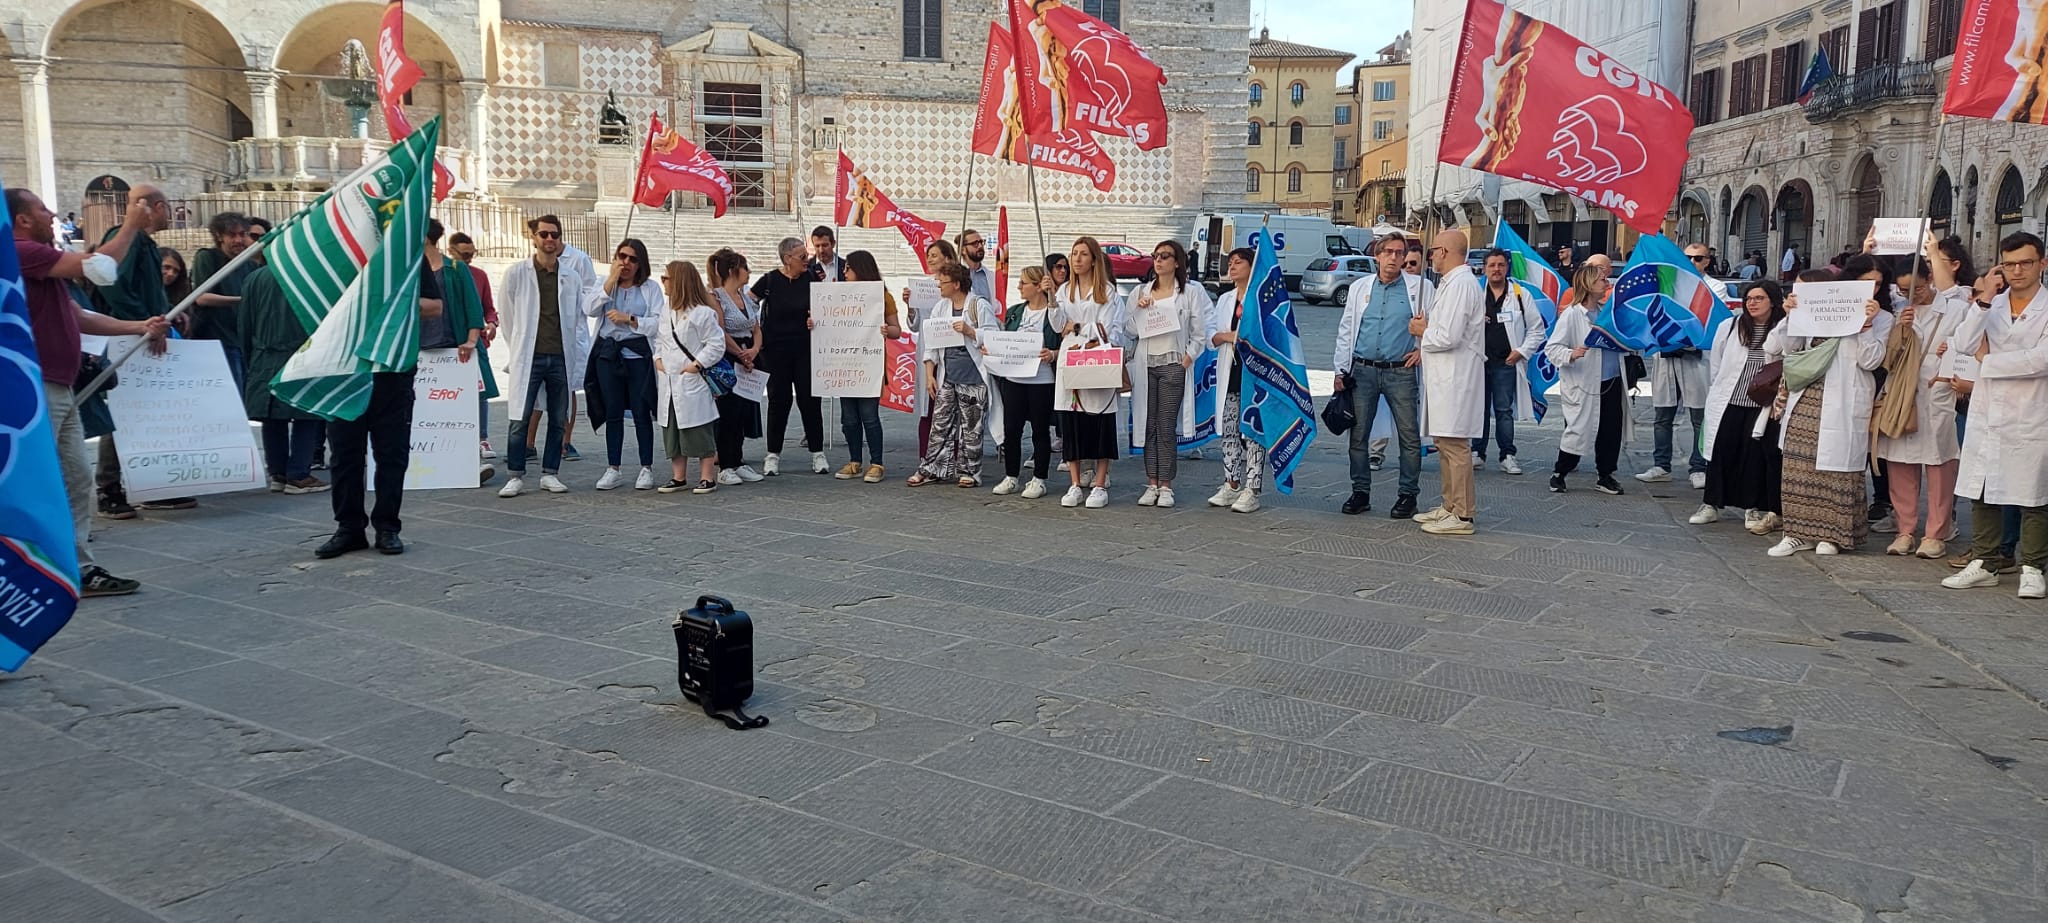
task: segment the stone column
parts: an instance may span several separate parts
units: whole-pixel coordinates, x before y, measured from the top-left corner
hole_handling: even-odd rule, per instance
[[[467,106],[468,134],[467,142],[473,157],[475,175],[467,177],[479,198],[487,193],[491,164],[489,153],[489,86],[481,80],[460,82]]]
[[[250,91],[252,128],[254,136],[260,138],[273,138],[279,135],[279,121],[277,111],[277,90],[280,76],[277,71],[266,69],[252,69],[243,72]]]
[[[26,184],[51,208],[62,215],[64,209],[57,191],[55,171],[54,142],[49,91],[49,60],[39,56],[24,56],[10,58],[20,80],[22,121],[25,134]]]

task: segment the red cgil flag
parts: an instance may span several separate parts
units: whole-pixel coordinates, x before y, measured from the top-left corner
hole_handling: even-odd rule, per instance
[[[1614,212],[1627,224],[1647,234],[1655,234],[1677,193],[1694,119],[1677,95],[1555,27],[1504,7],[1498,0],[1469,0],[1438,153],[1442,162],[1557,188]]]
[[[408,55],[404,46],[404,14],[401,0],[393,0],[387,6],[381,21],[374,58],[380,107],[383,113],[389,138],[394,144],[410,135],[415,130],[403,108],[404,96],[423,78],[423,71]],[[452,173],[436,159],[435,164],[434,197],[436,201],[445,200],[452,190],[454,181]]]
[[[919,259],[921,267],[929,271],[925,253],[933,242],[943,238],[945,222],[924,219],[898,207],[841,151],[835,183],[835,225],[841,227],[874,228],[897,228]]]
[[[2018,123],[2048,124],[2048,0],[1964,0],[1960,20],[1962,24],[1942,109],[1943,113]]]
[[[1115,164],[1086,130],[1070,127],[1044,137],[1031,136],[1023,129],[1025,120],[1019,90],[1014,47],[1009,30],[996,23],[991,24],[971,147],[974,152],[1016,163],[1023,163],[1086,176],[1099,191],[1108,191],[1115,185]]]
[[[995,243],[996,265],[994,279],[994,293],[998,309],[1007,304],[1010,261],[1007,207],[999,205]]]
[[[691,141],[664,127],[659,116],[651,116],[651,124],[637,173],[634,201],[644,207],[660,207],[675,190],[705,194],[714,207],[714,218],[723,217],[734,188],[730,176],[718,161]]]
[[[1161,90],[1167,82],[1164,73],[1130,37],[1096,18],[1056,0],[1009,0],[1010,32],[1014,36],[1025,131],[1033,137],[1067,138],[1060,133],[1073,127],[1097,134],[1127,136],[1143,151],[1162,147],[1167,141],[1167,116]]]

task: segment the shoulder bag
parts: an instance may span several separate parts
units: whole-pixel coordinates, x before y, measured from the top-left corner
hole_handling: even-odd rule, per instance
[[[723,397],[731,394],[736,386],[737,375],[736,370],[730,358],[722,357],[718,362],[702,369],[702,375],[714,397]],[[671,327],[671,339],[690,359],[692,363],[703,365],[689,348],[683,344],[673,327]]]

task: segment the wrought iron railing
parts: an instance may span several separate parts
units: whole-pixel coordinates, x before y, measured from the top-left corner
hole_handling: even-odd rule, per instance
[[[1883,63],[1849,75],[1830,78],[1817,87],[1803,107],[1808,122],[1824,122],[1847,112],[1890,101],[1937,96],[1940,90],[1932,62]]]

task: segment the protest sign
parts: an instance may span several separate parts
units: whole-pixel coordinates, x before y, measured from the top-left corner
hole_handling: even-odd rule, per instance
[[[737,396],[756,403],[765,403],[770,375],[766,371],[758,369],[735,368],[735,384],[732,392]]]
[[[1015,379],[1027,378],[1038,374],[1041,363],[1040,353],[1044,346],[1043,333],[1031,330],[1018,331],[982,331],[980,339],[986,350],[983,369],[991,375]]]
[[[1925,230],[1931,227],[1931,222],[1923,223],[1913,218],[1876,218],[1873,224],[1872,233],[1875,243],[1874,253],[1878,255],[1908,255],[1918,252],[1921,248]],[[1916,232],[1917,224],[1921,232]]]
[[[1063,350],[1059,355],[1055,385],[1058,390],[1114,389],[1121,390],[1123,386],[1123,350],[1118,347],[1102,347],[1093,349],[1077,348]]]
[[[882,394],[881,407],[910,414],[916,412],[916,391],[918,380],[917,340],[907,336],[886,341],[885,388]]]
[[[1134,304],[1132,308],[1133,327],[1137,337],[1146,338],[1172,333],[1180,330],[1182,325],[1181,313],[1170,303],[1154,302],[1148,307],[1138,307]]]
[[[913,276],[907,282],[908,298],[908,306],[911,312],[909,322],[914,325],[930,315],[941,299],[937,281],[929,276]]]
[[[814,395],[824,398],[841,397],[864,398],[879,397],[882,387],[886,344],[879,332],[885,315],[883,283],[875,282],[814,283],[810,286],[812,330],[811,385]]]
[[[1836,337],[1853,335],[1864,327],[1866,304],[1873,296],[1873,282],[1859,280],[1846,282],[1795,283],[1792,294],[1797,298],[1797,307],[1787,314],[1787,333],[1796,336],[1819,337]]]
[[[481,386],[481,367],[473,355],[470,362],[462,362],[455,348],[421,350],[415,378],[415,390],[409,458],[404,490],[471,488],[478,486],[478,432],[477,394]],[[374,462],[369,463],[368,483],[374,486]]]
[[[919,326],[918,342],[926,349],[935,351],[939,349],[962,346],[965,344],[965,336],[953,328],[955,321],[965,321],[964,317],[927,317]]]
[[[240,392],[229,369],[219,341],[171,339],[161,357],[140,349],[121,369],[119,386],[104,392],[118,430],[116,445],[128,498],[137,501],[199,496],[265,486],[265,473]]]

